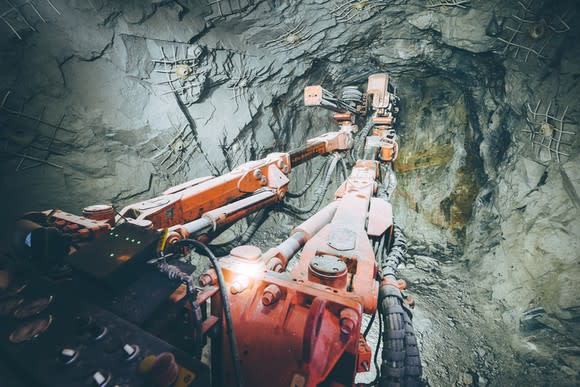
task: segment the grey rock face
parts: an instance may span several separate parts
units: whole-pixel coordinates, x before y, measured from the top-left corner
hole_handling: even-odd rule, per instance
[[[0,84],[1,170],[3,209],[2,230],[8,230],[12,221],[25,211],[58,207],[76,213],[92,203],[110,202],[119,207],[157,194],[167,187],[198,176],[223,173],[245,161],[301,145],[308,138],[336,128],[329,114],[302,107],[302,87],[317,83],[332,91],[348,85],[363,85],[371,73],[388,71],[401,98],[401,151],[396,166],[399,184],[393,201],[396,216],[411,241],[412,255],[403,271],[417,300],[416,329],[420,335],[428,379],[435,385],[504,385],[555,380],[563,385],[578,382],[579,298],[580,205],[579,138],[580,53],[577,5],[574,1],[501,2],[466,1],[455,7],[440,1],[321,0],[240,2],[241,6],[220,9],[203,0],[171,1],[53,0],[61,15],[41,1],[38,9],[47,21],[29,18],[36,31],[13,19],[16,34],[0,20]],[[518,323],[527,309],[542,306],[546,315],[536,331],[521,333]],[[253,242],[268,245],[279,224],[296,221],[279,214]],[[306,168],[294,170],[291,189],[299,189],[312,172]]]

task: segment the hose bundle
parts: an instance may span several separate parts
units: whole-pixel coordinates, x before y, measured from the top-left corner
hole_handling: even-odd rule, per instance
[[[293,193],[292,192],[288,192],[287,191],[286,196],[290,198],[298,198],[304,195],[312,185],[318,178],[324,169],[326,169],[331,159],[327,157],[315,171],[311,178],[305,185],[302,189],[298,191]]]
[[[213,244],[209,246],[216,255],[221,256],[228,255],[232,248],[241,245],[247,244],[249,240],[253,237],[256,232],[266,220],[269,215],[269,209],[263,209],[256,215],[250,224],[242,234],[226,242],[218,244]]]
[[[224,277],[218,259],[212,251],[202,242],[192,239],[184,239],[176,242],[171,246],[174,248],[185,247],[194,248],[207,256],[216,272],[219,290],[223,307],[224,316],[226,324],[226,334],[229,342],[231,355],[237,387],[242,387],[243,385],[241,370],[241,362],[235,334],[230,304],[228,298],[228,294]]]
[[[309,207],[299,207],[287,202],[282,203],[280,210],[304,220],[312,216],[320,207],[327,192],[337,165],[342,158],[339,154],[335,154],[330,161],[326,170],[324,178],[321,182],[314,195],[313,204]]]
[[[197,291],[194,285],[191,275],[184,272],[176,266],[169,264],[164,259],[155,263],[156,268],[161,272],[167,275],[170,280],[178,280],[186,286],[188,300],[191,304],[192,310],[192,317],[195,335],[194,355],[200,359],[201,359],[203,346],[202,333],[202,313],[201,308],[197,300]]]
[[[367,137],[374,125],[372,119],[369,119],[366,124],[361,131],[357,136],[352,149],[352,156],[353,160],[358,160],[361,151],[364,146]]]
[[[388,253],[380,262],[383,276],[386,280],[380,289],[379,294],[380,303],[379,309],[384,327],[382,334],[383,347],[382,352],[382,362],[380,366],[380,373],[378,378],[379,386],[384,387],[407,386],[422,386],[422,370],[417,343],[412,324],[412,313],[405,303],[400,288],[394,284],[397,284],[396,271],[398,266],[404,260],[407,249],[406,237],[398,225],[392,225],[392,244]]]
[[[394,224],[392,230],[392,243],[389,249],[388,255],[381,260],[381,267],[383,276],[391,276],[395,277],[396,271],[401,262],[405,261],[405,257],[407,250],[407,243],[406,238],[401,228],[396,224]]]

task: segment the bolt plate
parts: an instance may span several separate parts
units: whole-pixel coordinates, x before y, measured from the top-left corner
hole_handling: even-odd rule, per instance
[[[329,236],[328,245],[333,248],[337,250],[342,251],[353,250],[356,245],[356,240],[357,234],[354,232],[346,228],[339,228],[332,231]]]
[[[315,275],[325,277],[337,277],[342,275],[346,273],[347,267],[345,263],[337,257],[333,256],[325,255],[321,255],[319,256],[315,256],[310,263],[310,269]]]
[[[261,255],[261,249],[255,246],[247,245],[241,245],[243,246],[238,246],[231,250],[230,254],[234,257],[243,259],[248,260],[254,260],[258,259]]]

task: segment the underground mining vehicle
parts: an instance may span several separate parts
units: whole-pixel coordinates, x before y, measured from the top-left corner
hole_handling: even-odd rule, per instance
[[[393,164],[398,152],[396,121],[399,99],[394,93],[386,73],[370,75],[366,92],[349,86],[334,94],[318,85],[304,89],[304,105],[330,109],[340,129],[309,140],[302,147],[285,153],[272,153],[262,159],[248,162],[223,175],[198,178],[166,190],[160,196],[126,206],[117,212],[111,205],[86,206],[81,216],[55,209],[24,214],[15,227],[12,256],[5,258],[0,273],[0,351],[5,385],[16,386],[354,386],[358,374],[368,373],[371,386],[409,386],[421,384],[422,370],[411,318],[412,297],[404,295],[405,282],[397,278],[397,267],[406,255],[405,235],[394,221],[390,199],[397,185]],[[271,210],[283,211],[302,221],[284,241],[266,251],[247,243]],[[326,159],[297,193],[287,191],[292,170],[318,156]],[[228,243],[213,246],[210,242],[238,220],[253,216],[245,233]],[[208,260],[209,270],[194,276],[195,267],[184,258],[195,252]],[[332,200],[326,197],[330,181],[336,173],[345,175]],[[372,349],[366,338],[375,319],[379,319],[379,338]],[[319,180],[306,208],[290,201],[303,195]]]

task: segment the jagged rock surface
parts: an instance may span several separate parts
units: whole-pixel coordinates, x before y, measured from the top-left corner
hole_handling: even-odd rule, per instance
[[[118,207],[157,194],[169,186],[193,177],[224,172],[245,161],[302,144],[305,139],[335,128],[329,114],[302,107],[301,95],[304,85],[320,83],[332,91],[346,85],[362,85],[370,73],[388,71],[403,101],[399,129],[402,149],[397,163],[399,185],[394,202],[397,218],[412,241],[413,253],[403,272],[418,302],[416,322],[425,359],[426,375],[433,385],[501,385],[530,383],[572,385],[578,382],[579,282],[579,135],[563,134],[560,159],[544,145],[554,136],[553,128],[542,126],[544,118],[530,114],[538,103],[539,110],[560,118],[568,105],[563,125],[566,132],[579,133],[580,54],[577,4],[571,1],[526,3],[532,12],[525,13],[521,2],[468,1],[466,8],[437,6],[438,1],[370,0],[376,7],[356,8],[347,0],[259,1],[227,18],[216,18],[216,12],[203,1],[154,1],[150,2],[53,0],[62,16],[43,3],[38,6],[48,23],[33,20],[38,32],[20,30],[22,42],[3,24],[0,36],[0,98],[11,90],[0,116],[3,161],[1,171],[4,219],[1,227],[7,231],[12,220],[24,211],[57,207],[78,213],[84,205],[110,201]],[[519,323],[526,309],[543,306],[545,315],[534,331],[521,331]],[[545,21],[543,35],[532,38],[538,23],[518,24],[515,16]],[[35,117],[67,130],[35,123]],[[168,85],[180,88],[178,102]]]

